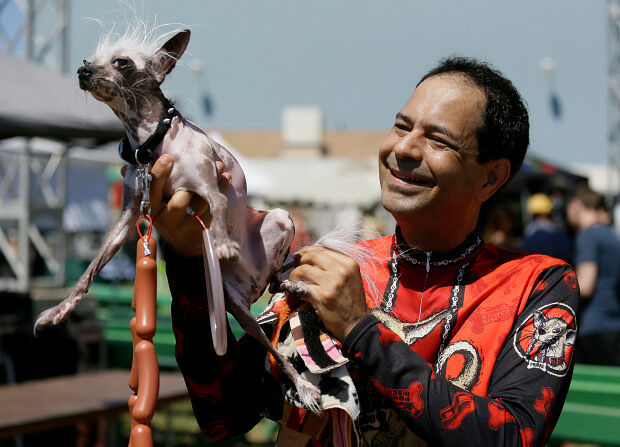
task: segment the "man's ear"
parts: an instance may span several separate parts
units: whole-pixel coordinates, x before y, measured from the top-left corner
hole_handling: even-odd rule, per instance
[[[479,192],[479,198],[481,202],[486,201],[506,183],[510,174],[510,160],[503,158],[501,159],[493,160],[487,163],[486,176],[482,189]]]
[[[165,42],[159,50],[153,55],[152,59],[155,76],[157,81],[161,84],[165,78],[165,76],[171,72],[175,66],[177,61],[181,58],[187,47],[189,42],[191,33],[189,28],[178,33]]]

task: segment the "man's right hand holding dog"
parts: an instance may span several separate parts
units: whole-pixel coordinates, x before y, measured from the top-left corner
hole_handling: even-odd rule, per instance
[[[176,252],[189,257],[202,255],[202,229],[194,217],[187,213],[187,206],[191,207],[208,227],[211,220],[208,203],[192,192],[184,191],[177,191],[167,203],[162,198],[165,183],[173,167],[173,160],[170,155],[164,154],[156,161],[151,170],[152,181],[150,195],[151,209],[155,217],[154,224],[157,230]],[[231,174],[225,171],[225,165],[221,162],[216,160],[216,166],[219,191],[226,195],[231,181]]]

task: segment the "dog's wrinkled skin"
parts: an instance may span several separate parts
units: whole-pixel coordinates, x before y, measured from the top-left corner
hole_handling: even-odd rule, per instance
[[[157,156],[170,153],[175,163],[164,187],[164,197],[167,201],[179,189],[194,192],[209,203],[212,220],[210,228],[215,240],[217,254],[220,259],[226,294],[226,307],[240,323],[244,330],[264,344],[287,374],[295,381],[301,394],[308,396],[310,404],[318,399],[318,390],[299,376],[290,363],[280,355],[267,338],[249,311],[250,305],[260,297],[271,277],[279,271],[294,235],[294,226],[287,211],[276,209],[266,212],[254,210],[247,204],[247,189],[244,174],[236,159],[222,146],[208,136],[197,126],[175,115],[168,132],[155,151]],[[184,52],[189,42],[190,30],[184,30],[171,38],[153,55],[148,57],[133,51],[118,52],[104,59],[96,54],[93,59],[78,70],[80,87],[111,107],[124,125],[131,144],[134,149],[153,133],[161,116],[164,97],[159,86]],[[140,197],[136,188],[136,166],[129,165],[125,174],[124,191],[124,208],[119,219],[107,236],[103,245],[68,297],[57,306],[41,314],[37,320],[34,331],[47,324],[56,324],[67,318],[77,303],[88,290],[94,278],[119,249],[131,233],[139,214]],[[226,195],[219,193],[215,163],[220,160],[233,179]]]

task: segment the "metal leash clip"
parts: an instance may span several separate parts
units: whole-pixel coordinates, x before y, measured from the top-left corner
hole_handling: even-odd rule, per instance
[[[137,170],[137,176],[136,178],[138,185],[137,184],[138,191],[142,193],[142,196],[140,204],[140,212],[142,216],[150,215],[150,185],[151,181],[150,166],[149,164],[139,164]],[[149,256],[151,253],[148,241],[143,241],[144,251],[145,256]]]

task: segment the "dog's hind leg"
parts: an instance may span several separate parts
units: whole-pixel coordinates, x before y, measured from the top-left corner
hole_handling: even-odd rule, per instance
[[[44,326],[50,324],[57,324],[67,318],[71,313],[75,306],[89,289],[94,279],[101,270],[118,251],[135,228],[135,223],[139,215],[139,201],[136,195],[131,202],[125,206],[117,222],[106,236],[105,241],[89,265],[87,269],[78,280],[69,295],[58,305],[43,312],[39,315],[35,323],[34,328],[35,333]]]
[[[301,402],[308,408],[316,413],[320,412],[319,402],[320,392],[318,388],[303,378],[290,362],[274,347],[244,303],[240,303],[228,295],[227,304],[227,308],[247,333],[256,339],[267,348],[268,352],[273,355],[278,365],[294,383],[299,395]]]
[[[216,249],[216,253],[219,259],[235,261],[239,258],[239,244],[230,238],[226,222],[226,215],[228,207],[227,197],[218,190],[215,174],[211,175],[208,173],[203,177],[207,180],[207,185],[201,185],[196,192],[200,197],[204,199],[209,203],[209,207],[212,218],[209,228],[215,240]]]

